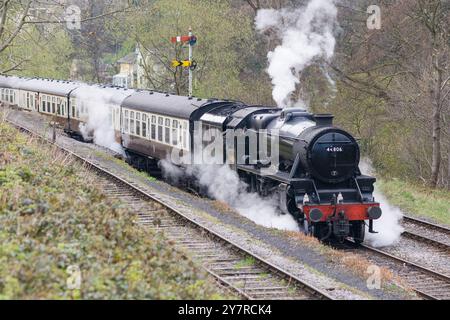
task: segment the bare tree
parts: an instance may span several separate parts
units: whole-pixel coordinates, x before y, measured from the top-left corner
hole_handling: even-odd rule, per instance
[[[5,56],[5,52],[14,45],[15,41],[30,41],[30,27],[40,25],[48,25],[57,24],[62,25],[66,23],[64,16],[64,10],[67,5],[65,2],[57,1],[27,0],[2,0],[0,3],[0,55]],[[103,12],[97,15],[91,15],[80,18],[80,23],[84,23],[102,18],[126,11],[129,7],[128,1],[122,1],[123,5],[113,10]],[[9,64],[0,69],[0,73],[5,73],[15,71],[24,65],[29,60],[26,58],[18,58],[17,60],[10,54],[8,56]],[[46,7],[52,7],[54,10],[59,9],[59,16],[41,17],[39,9]]]
[[[426,172],[428,183],[435,188],[446,175],[442,167],[443,153],[443,144],[449,148],[449,143],[443,143],[443,137],[448,137],[448,128],[442,129],[443,122],[448,115],[449,107],[448,100],[450,92],[449,37],[449,1],[435,0],[399,0],[394,3],[387,1],[382,1],[383,22],[382,29],[370,31],[365,28],[366,10],[350,10],[341,21],[350,20],[339,42],[337,57],[332,66],[341,82],[353,90],[357,90],[382,101],[389,106],[390,117],[399,121],[410,120],[408,127],[417,129],[407,142],[411,144],[422,144],[410,148],[405,146],[403,150],[422,154],[421,158],[417,156],[417,161],[425,162],[429,168]],[[422,134],[429,137],[429,143],[422,139]],[[365,1],[360,4],[364,9]],[[405,159],[406,162],[414,159]]]

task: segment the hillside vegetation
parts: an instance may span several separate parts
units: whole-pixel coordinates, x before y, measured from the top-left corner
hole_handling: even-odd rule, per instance
[[[0,122],[0,213],[0,299],[206,299],[223,298],[200,268],[161,237],[132,223],[132,215],[118,202],[109,200],[93,185],[94,177],[71,158],[50,146],[43,145],[6,124]]]
[[[427,188],[422,186],[409,183],[396,179],[390,180],[382,180],[378,182],[378,184],[381,190],[387,197],[391,203],[403,209],[407,214],[429,218],[438,223],[443,223],[450,226],[450,192],[445,190],[437,190],[431,191]]]

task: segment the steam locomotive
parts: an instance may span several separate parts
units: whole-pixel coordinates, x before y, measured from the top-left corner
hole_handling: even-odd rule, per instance
[[[176,151],[184,156],[192,154],[196,146],[195,137],[198,124],[204,129],[213,130],[223,135],[231,131],[240,134],[232,140],[222,144],[224,161],[247,183],[249,189],[264,196],[278,195],[280,210],[285,214],[291,214],[303,227],[306,233],[323,240],[343,240],[350,237],[359,244],[364,241],[367,221],[369,232],[374,233],[373,222],[381,217],[382,212],[373,195],[375,178],[362,174],[359,168],[360,150],[357,142],[351,134],[333,125],[333,116],[312,114],[304,110],[292,108],[282,109],[273,107],[248,105],[235,101],[178,96],[162,92],[142,90],[134,90],[96,85],[92,87],[108,96],[108,118],[117,140],[133,159],[140,162],[142,167],[149,169],[159,160]],[[0,76],[1,103],[16,106],[21,109],[46,115],[61,125],[68,134],[81,137],[81,125],[87,122],[89,115],[82,97],[82,89],[90,85],[75,82]],[[259,156],[267,145],[270,153],[277,149],[277,161],[268,161]],[[252,133],[259,137],[255,141],[238,137]],[[251,149],[256,149],[257,159],[250,159]],[[261,132],[265,132],[265,136],[261,139]],[[268,168],[274,169],[267,173]]]

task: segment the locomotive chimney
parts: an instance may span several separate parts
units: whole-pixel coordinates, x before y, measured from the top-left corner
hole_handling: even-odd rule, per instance
[[[334,116],[330,114],[317,114],[313,116],[317,126],[332,126],[333,124],[333,122]]]

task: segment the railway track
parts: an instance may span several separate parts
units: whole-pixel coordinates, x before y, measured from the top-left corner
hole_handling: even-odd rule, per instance
[[[330,295],[260,257],[212,230],[199,224],[172,205],[161,200],[143,190],[138,186],[124,179],[93,163],[89,160],[63,147],[54,145],[87,166],[98,175],[97,185],[103,189],[106,195],[115,199],[119,199],[136,213],[136,222],[140,225],[161,233],[177,247],[189,253],[195,259],[200,262],[204,269],[223,286],[235,292],[244,299],[270,300],[274,299],[291,300],[329,300],[333,299]],[[48,143],[53,144],[52,141],[14,122],[7,120],[13,126]]]
[[[392,254],[382,249],[378,249],[367,245],[356,246],[352,241],[349,241],[351,248],[364,256],[371,261],[375,261],[379,266],[384,266],[393,271],[399,276],[404,279],[411,288],[420,296],[426,299],[441,300],[446,300],[450,299],[450,277],[439,272]],[[445,255],[450,254],[450,229],[446,227],[438,225],[413,217],[405,216],[403,219],[403,224],[405,231],[401,236],[420,243],[424,243],[437,249]]]
[[[369,260],[377,262],[377,265],[386,267],[394,272],[406,281],[409,286],[420,296],[426,299],[439,300],[446,300],[450,299],[450,277],[425,267],[393,255],[381,249],[377,249],[366,245],[361,245],[357,247],[357,252],[363,255]]]
[[[450,253],[450,228],[431,223],[420,219],[408,216],[404,216],[403,221],[403,225],[405,229],[403,236],[412,239],[426,243],[435,247],[443,250],[448,253]]]

